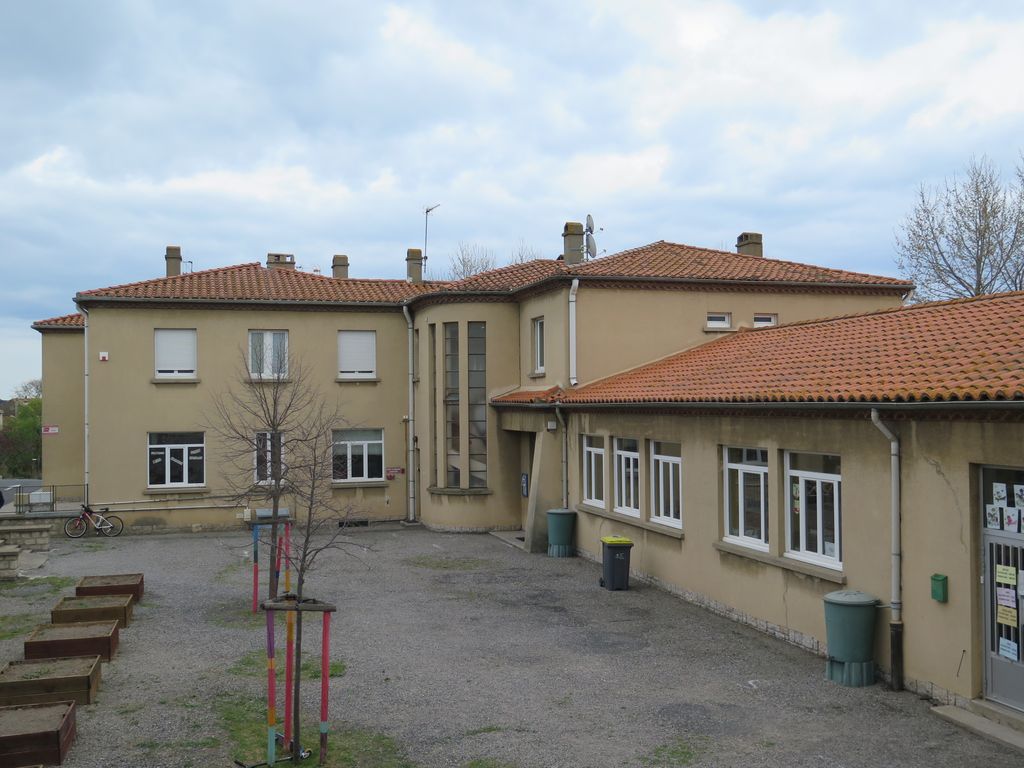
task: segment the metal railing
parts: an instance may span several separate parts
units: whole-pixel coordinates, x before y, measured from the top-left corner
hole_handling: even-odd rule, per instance
[[[81,504],[88,503],[88,486],[84,484],[68,485],[16,486],[8,491],[13,497],[14,509],[15,513],[20,515],[41,513],[72,512],[78,511]]]

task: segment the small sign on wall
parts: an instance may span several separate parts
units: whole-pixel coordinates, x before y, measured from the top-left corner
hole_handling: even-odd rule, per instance
[[[521,473],[521,493],[524,498],[529,498],[529,477],[528,473]]]
[[[394,480],[397,476],[405,473],[405,467],[387,467],[385,472],[386,480]]]
[[[54,435],[59,434],[59,426],[55,425],[43,425],[41,429],[42,435]]]

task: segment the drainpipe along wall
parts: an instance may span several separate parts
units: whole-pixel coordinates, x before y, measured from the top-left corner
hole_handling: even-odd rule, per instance
[[[555,409],[556,417],[560,425],[562,433],[561,460],[561,473],[562,500],[561,504],[562,508],[568,509],[568,435],[567,427],[563,412],[560,407],[556,404]]]
[[[901,579],[901,526],[900,443],[898,438],[881,420],[877,409],[871,409],[871,421],[890,442],[891,486],[891,602],[890,645],[892,689],[898,691],[903,689],[903,633]]]
[[[578,382],[577,375],[577,336],[576,309],[577,295],[579,284],[579,278],[574,278],[570,287],[568,303],[568,314],[569,336],[568,342],[569,352],[569,385],[576,388]]]
[[[84,438],[83,455],[85,495],[85,503],[89,503],[90,464],[89,453],[89,374],[90,368],[89,345],[89,314],[85,306],[79,307],[84,315],[84,333],[83,346],[84,350],[83,413],[84,420],[83,429]]]
[[[412,317],[407,306],[402,306],[407,325],[408,367],[408,395],[407,440],[407,522],[411,523],[416,521],[416,488],[415,465],[415,443],[414,392],[415,373],[414,330]]]

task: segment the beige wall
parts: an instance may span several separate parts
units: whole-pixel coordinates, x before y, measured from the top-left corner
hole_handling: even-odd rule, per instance
[[[438,529],[459,530],[515,529],[520,526],[519,482],[520,472],[520,437],[500,429],[496,411],[487,405],[487,489],[468,489],[468,365],[467,322],[483,321],[487,324],[486,377],[488,399],[516,387],[520,381],[519,335],[520,323],[519,306],[513,303],[460,303],[427,307],[416,314],[415,326],[420,332],[420,375],[416,390],[417,428],[421,485],[419,514],[424,524]],[[461,412],[461,450],[460,463],[461,489],[438,488],[434,484],[444,485],[445,449],[443,411],[443,325],[447,322],[458,322],[460,331],[459,360]],[[434,410],[431,405],[429,324],[436,326],[435,358],[437,382]],[[434,455],[439,465],[435,474]]]
[[[522,341],[519,351],[519,364],[521,373],[520,386],[529,389],[545,389],[557,385],[568,386],[568,289],[561,289],[525,299],[519,305],[519,337]],[[545,365],[543,374],[537,375],[534,370],[534,353],[533,320],[538,317],[543,317],[545,322]]]
[[[734,291],[656,290],[588,287],[584,281],[577,294],[578,379],[583,384],[721,337],[722,331],[704,331],[707,312],[732,312],[733,327],[751,326],[753,313],[775,313],[780,324],[803,320],[900,306],[899,296],[824,294],[805,294],[759,291],[742,292]]]
[[[43,483],[49,485],[79,485],[84,483],[84,416],[83,377],[84,354],[83,347],[84,332],[44,331],[42,335],[42,380],[43,384],[42,413],[43,425],[58,426],[59,433],[42,436]]]
[[[173,527],[195,514],[207,525],[236,524],[236,509],[222,497],[226,489],[223,464],[224,446],[219,445],[212,427],[216,422],[213,397],[237,381],[243,370],[249,330],[289,330],[289,352],[306,367],[309,384],[323,392],[328,408],[337,408],[344,418],[338,427],[381,427],[384,431],[384,467],[406,467],[405,405],[407,353],[405,320],[399,311],[381,312],[230,310],[101,307],[90,312],[90,394],[91,498],[99,504],[114,503],[120,508],[139,510],[135,518],[163,518]],[[147,489],[147,433],[160,431],[204,431],[206,435],[206,488],[201,493]],[[198,383],[154,383],[154,332],[156,328],[197,328]],[[333,494],[338,505],[352,504],[352,518],[397,519],[404,517],[406,476],[400,473],[396,478],[362,486],[337,485]],[[376,330],[378,381],[337,383],[337,332],[341,330]],[[108,353],[108,362],[99,362],[100,352]]]
[[[683,447],[683,539],[660,533],[656,523],[640,524],[613,513],[597,514],[580,505],[581,476],[579,439],[570,440],[570,499],[579,511],[577,546],[599,558],[602,535],[623,534],[634,540],[631,568],[722,612],[736,611],[756,625],[775,625],[825,645],[822,595],[843,587],[875,594],[888,606],[890,591],[889,443],[868,421],[848,419],[826,419],[602,414],[572,416],[569,432],[676,441]],[[1024,467],[1024,425],[929,421],[892,423],[902,440],[905,676],[969,697],[981,694],[983,649],[979,559],[981,520],[980,503],[972,495],[972,474],[981,463]],[[842,570],[828,579],[814,575],[814,568],[790,569],[784,556],[784,450],[839,454],[842,462]],[[714,548],[724,533],[721,446],[768,448],[769,452],[769,550],[768,557],[735,555]],[[876,632],[876,659],[887,670],[889,609],[879,610]],[[941,572],[949,577],[949,603],[942,604],[930,599],[930,575]],[[649,455],[644,444],[641,461],[642,515],[649,518]],[[606,499],[613,499],[610,476],[606,472]],[[613,467],[609,444],[606,466]]]

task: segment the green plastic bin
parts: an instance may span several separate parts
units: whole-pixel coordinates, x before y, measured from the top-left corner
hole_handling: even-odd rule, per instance
[[[840,590],[825,595],[824,604],[828,654],[826,665],[826,678],[834,682],[851,687],[861,687],[875,684],[874,643],[874,630],[879,599],[873,596],[856,590]]]
[[[564,508],[547,510],[548,534],[548,557],[571,557],[575,555],[573,543],[573,536],[576,512]]]

